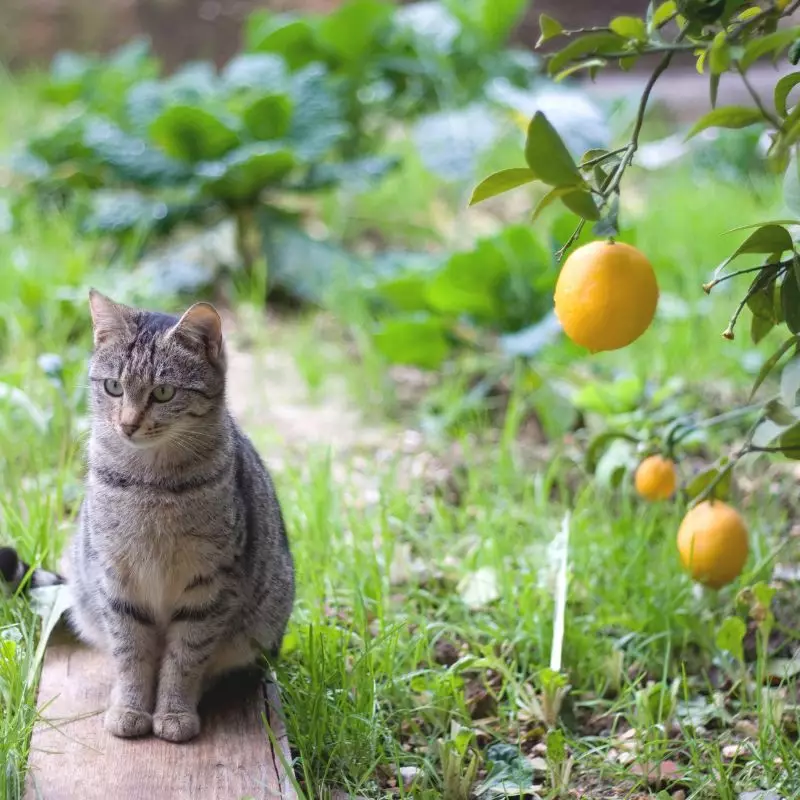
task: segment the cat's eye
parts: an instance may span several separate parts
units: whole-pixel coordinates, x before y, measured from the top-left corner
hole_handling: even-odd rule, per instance
[[[153,389],[152,396],[157,402],[164,403],[169,401],[175,396],[175,388],[167,384],[157,386]]]
[[[118,380],[109,378],[104,381],[104,388],[107,394],[113,397],[119,397],[123,395],[123,388],[121,384]]]

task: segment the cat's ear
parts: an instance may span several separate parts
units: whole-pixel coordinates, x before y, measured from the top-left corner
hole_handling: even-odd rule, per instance
[[[191,306],[183,315],[173,329],[172,333],[183,337],[193,343],[202,346],[210,359],[214,361],[219,359],[223,348],[222,325],[219,314],[213,306],[204,302],[198,302]]]
[[[132,331],[132,322],[129,308],[113,301],[92,288],[89,293],[89,300],[94,332],[94,342],[96,346],[113,339],[120,339],[129,336]]]

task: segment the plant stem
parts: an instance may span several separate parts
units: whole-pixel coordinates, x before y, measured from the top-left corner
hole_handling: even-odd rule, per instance
[[[747,77],[745,70],[741,66],[737,61],[737,70],[745,86],[762,115],[778,130],[781,126],[781,121],[765,107],[761,98],[756,91],[752,84]]]
[[[768,269],[773,269],[778,270],[787,268],[789,264],[781,262],[776,263],[772,263],[744,269],[733,272],[716,278],[710,282],[702,285],[703,290],[707,295],[716,286],[721,283],[744,274],[748,274]]]
[[[581,162],[579,166],[582,169],[587,169],[601,163],[606,160],[622,153],[626,150],[627,146],[623,146],[597,157],[584,162]]]

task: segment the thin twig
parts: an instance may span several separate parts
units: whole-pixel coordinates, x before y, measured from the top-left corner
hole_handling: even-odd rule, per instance
[[[772,114],[764,105],[762,100],[747,77],[746,73],[738,61],[736,65],[739,74],[745,86],[762,115],[778,130],[781,126],[781,122],[776,115]]]
[[[788,268],[789,263],[777,262],[757,266],[736,271],[718,277],[702,286],[703,291],[708,294],[719,284],[736,277],[742,275],[769,269],[775,269],[776,273],[783,269]]]

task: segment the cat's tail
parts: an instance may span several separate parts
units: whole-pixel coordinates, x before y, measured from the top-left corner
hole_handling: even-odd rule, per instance
[[[61,575],[38,568],[31,571],[31,567],[21,559],[15,549],[3,546],[0,550],[0,576],[13,592],[25,581],[27,575],[31,575],[26,584],[26,588],[36,588],[62,584],[66,582]]]

